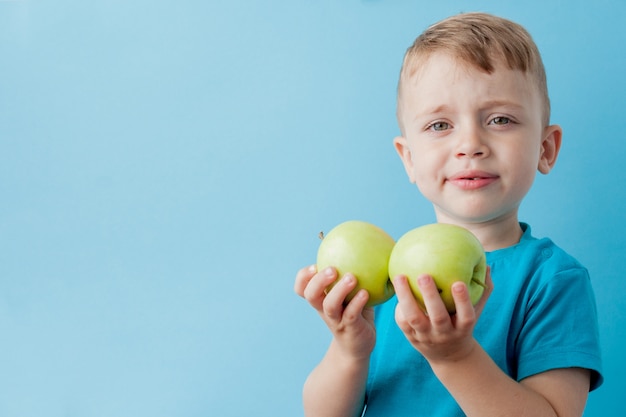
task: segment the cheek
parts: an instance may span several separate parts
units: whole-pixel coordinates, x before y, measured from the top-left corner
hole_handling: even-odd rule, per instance
[[[416,150],[412,150],[411,159],[411,165],[410,169],[412,177],[413,182],[419,182],[424,175],[427,171],[426,164],[427,166],[427,161],[423,160],[426,158],[420,158],[419,154]]]
[[[524,195],[528,192],[532,185],[536,176],[537,170],[537,161],[531,158],[523,160],[518,160],[509,168],[512,170],[510,175],[514,182],[514,187],[517,188],[520,194]]]
[[[444,166],[444,162],[439,160],[433,156],[430,158],[415,158],[413,162],[413,181],[424,195],[430,195],[429,190],[437,187],[440,182],[441,171]]]

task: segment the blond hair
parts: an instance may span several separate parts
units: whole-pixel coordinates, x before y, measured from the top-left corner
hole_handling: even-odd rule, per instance
[[[531,76],[535,81],[543,103],[543,121],[547,127],[550,117],[550,107],[545,70],[539,50],[528,31],[518,24],[509,20],[488,14],[487,13],[464,13],[447,18],[427,28],[406,51],[401,69],[398,87],[398,119],[400,120],[403,86],[420,68],[432,53],[439,52],[447,53],[464,63],[489,73],[493,72],[497,63],[505,64],[510,70],[518,70]]]

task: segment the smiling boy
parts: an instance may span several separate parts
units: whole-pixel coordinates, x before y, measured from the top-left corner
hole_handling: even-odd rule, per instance
[[[587,270],[548,239],[533,238],[529,225],[519,222],[518,208],[532,185],[537,171],[547,175],[555,164],[560,149],[562,132],[558,125],[549,125],[550,110],[545,73],[539,52],[527,31],[511,21],[480,13],[469,13],[451,17],[428,28],[405,53],[398,89],[398,119],[401,135],[393,141],[410,180],[433,205],[438,222],[460,225],[475,233],[485,248],[490,271],[487,290],[475,308],[471,304],[465,284],[458,282],[452,286],[457,313],[450,317],[430,276],[424,275],[418,279],[427,312],[420,310],[403,276],[393,277],[397,297],[375,309],[364,308],[369,295],[363,290],[346,305],[345,296],[357,285],[354,275],[348,274],[326,294],[325,288],[337,278],[333,267],[319,272],[312,267],[302,269],[296,276],[295,290],[315,308],[334,335],[326,355],[310,375],[304,387],[304,407],[307,416],[458,416],[582,416],[589,391],[599,386],[602,380],[595,302]]]
[[[495,62],[491,73],[471,67],[450,52],[432,51],[420,64],[409,61],[402,74],[398,114],[402,136],[393,140],[411,181],[416,183],[423,195],[432,202],[439,222],[459,224],[474,231],[488,251],[516,244],[522,235],[517,216],[518,207],[532,185],[536,170],[546,175],[555,164],[561,141],[561,130],[558,125],[546,125],[541,94],[534,79],[537,75],[508,68],[505,63]]]

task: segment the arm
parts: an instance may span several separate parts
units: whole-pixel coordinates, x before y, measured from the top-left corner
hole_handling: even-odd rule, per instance
[[[583,414],[589,389],[590,371],[578,368],[558,369],[545,372],[526,378],[519,383],[508,376],[496,365],[482,348],[476,343],[475,349],[467,356],[453,364],[443,363],[433,364],[433,371],[455,398],[467,416],[517,416],[540,417],[545,416],[558,417],[579,417]]]
[[[489,277],[488,289],[476,308],[472,307],[466,286],[462,283],[454,283],[453,291],[457,312],[453,317],[448,314],[430,277],[422,276],[419,283],[424,299],[428,316],[419,308],[412,295],[405,277],[393,279],[399,302],[396,312],[396,320],[411,344],[425,356],[435,374],[456,400],[467,416],[487,417],[492,416],[527,416],[537,417],[546,416],[573,417],[582,415],[589,389],[589,371],[581,369],[558,369],[529,377],[520,382],[513,380],[496,365],[473,337],[473,329],[493,286]]]
[[[307,300],[318,313],[332,332],[333,338],[326,354],[320,363],[309,375],[303,389],[303,398],[305,415],[310,416],[333,417],[360,416],[364,406],[366,384],[369,367],[369,358],[375,342],[375,330],[373,322],[373,309],[364,307],[369,297],[367,291],[361,290],[348,304],[344,303],[345,298],[355,287],[357,282],[353,275],[347,274],[326,294],[326,288],[337,279],[337,271],[331,268],[317,273],[314,266],[299,271],[296,277],[295,292]]]
[[[308,377],[303,390],[304,411],[306,416],[361,416],[365,401],[365,387],[369,366],[369,360],[360,360],[343,355],[337,343],[333,340],[324,358]]]

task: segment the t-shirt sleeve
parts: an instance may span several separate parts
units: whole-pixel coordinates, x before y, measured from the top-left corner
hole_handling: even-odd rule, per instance
[[[517,345],[518,375],[519,380],[548,370],[574,367],[589,369],[592,375],[590,391],[600,386],[603,380],[602,376],[598,326],[595,299],[587,270],[581,267],[558,272],[546,279],[528,301],[524,325],[520,333]]]

